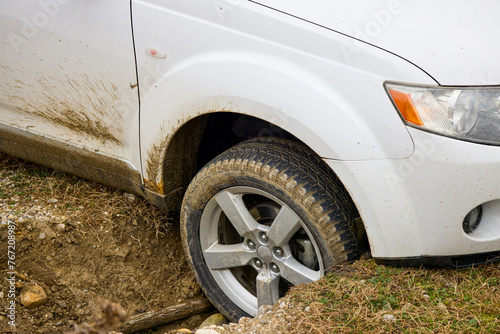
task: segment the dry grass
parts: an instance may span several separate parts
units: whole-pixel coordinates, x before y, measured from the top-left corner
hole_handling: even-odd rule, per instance
[[[363,260],[351,265],[341,266],[332,274],[318,282],[293,288],[289,295],[291,301],[300,305],[301,309],[309,306],[308,310],[300,312],[294,320],[295,333],[330,333],[334,332],[353,333],[500,333],[500,264],[493,264],[462,270],[440,269],[414,269],[394,268],[376,265],[373,261]]]
[[[128,217],[144,223],[149,227],[155,228],[157,233],[165,233],[172,218],[168,216],[166,212],[154,206],[142,198],[138,196],[133,201],[129,200],[122,191],[94,182],[89,181],[64,173],[5,155],[0,154],[0,178],[4,180],[5,187],[0,189],[0,198],[8,199],[7,203],[14,208],[19,201],[30,202],[33,207],[43,211],[47,206],[56,206],[69,216],[76,215],[82,224],[96,225],[101,221],[113,222],[115,217]]]

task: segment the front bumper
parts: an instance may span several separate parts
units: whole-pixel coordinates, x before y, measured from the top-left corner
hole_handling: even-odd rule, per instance
[[[500,147],[476,144],[436,135],[408,127],[415,144],[415,150],[412,156],[406,159],[390,159],[367,161],[346,161],[326,160],[342,181],[350,193],[359,211],[365,225],[373,257],[388,260],[399,260],[407,258],[451,257],[500,251]],[[483,205],[483,214],[479,227],[469,235],[464,232],[462,226],[465,216],[478,205]]]

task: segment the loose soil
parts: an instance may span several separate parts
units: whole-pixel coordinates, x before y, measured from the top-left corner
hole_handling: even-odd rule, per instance
[[[114,189],[7,156],[0,154],[0,266],[4,279],[0,296],[0,332],[10,332],[14,329],[9,325],[6,311],[9,304],[7,278],[11,277],[10,271],[17,271],[15,297],[17,333],[63,333],[72,330],[74,325],[92,321],[95,314],[100,314],[99,301],[103,299],[118,303],[132,315],[148,311],[154,311],[199,297],[200,289],[193,277],[184,256],[175,219],[142,199]],[[49,299],[44,305],[30,309],[21,304],[20,296],[29,285],[41,285]],[[15,224],[15,270],[8,270],[8,223]]]

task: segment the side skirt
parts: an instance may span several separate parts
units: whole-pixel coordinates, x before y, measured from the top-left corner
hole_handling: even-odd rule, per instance
[[[108,156],[43,136],[0,123],[0,151],[7,154],[81,177],[111,186],[144,197],[158,207],[167,210],[165,195],[147,189],[143,186],[139,171],[126,161]]]

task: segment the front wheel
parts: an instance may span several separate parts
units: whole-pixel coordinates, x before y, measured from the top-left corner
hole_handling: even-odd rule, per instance
[[[321,163],[307,148],[290,141],[278,139],[258,139],[239,144],[220,155],[205,166],[192,181],[186,193],[182,207],[181,224],[184,247],[190,263],[203,290],[212,303],[229,319],[236,320],[243,316],[255,316],[260,305],[273,305],[291,286],[314,281],[322,277],[335,264],[356,259],[359,255],[352,231],[352,212],[346,212],[350,206],[345,193],[336,186],[338,181],[334,180]]]

